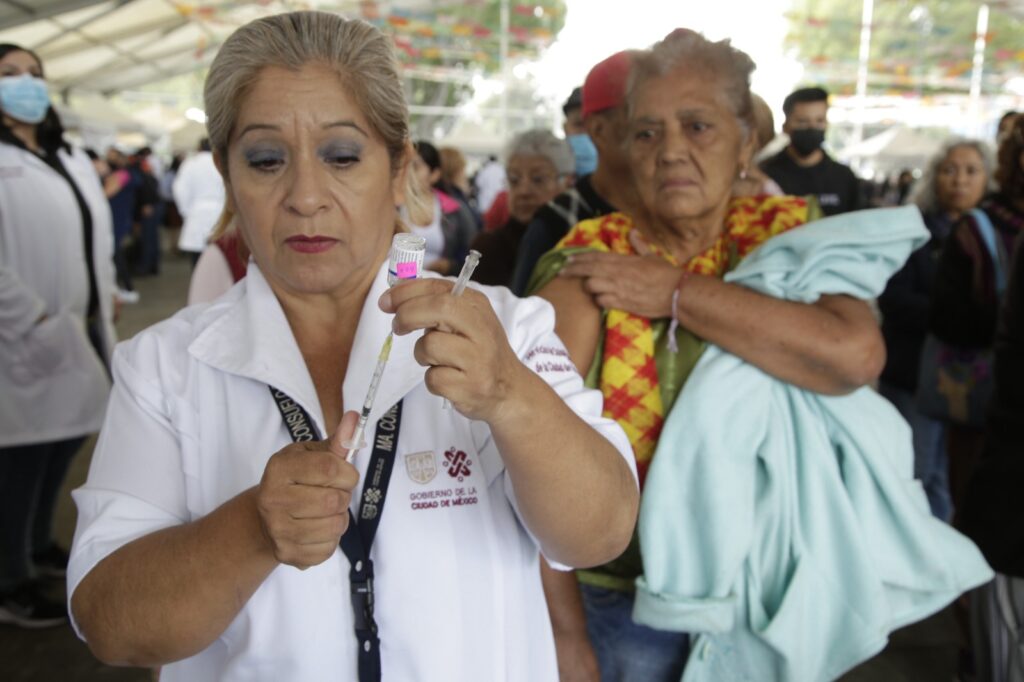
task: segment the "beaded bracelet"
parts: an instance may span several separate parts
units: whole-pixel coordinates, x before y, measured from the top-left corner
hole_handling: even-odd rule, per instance
[[[671,315],[672,319],[668,331],[668,337],[667,342],[668,350],[673,353],[678,353],[679,348],[677,343],[676,334],[679,324],[677,309],[679,297],[682,290],[689,278],[691,273],[684,269],[676,287],[673,292],[671,301],[672,311]]]

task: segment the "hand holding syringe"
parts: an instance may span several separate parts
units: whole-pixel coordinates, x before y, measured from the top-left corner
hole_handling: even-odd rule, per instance
[[[388,281],[392,287],[398,281],[417,278],[422,269],[425,253],[425,239],[405,232],[394,236],[389,260]],[[359,417],[356,428],[351,438],[342,443],[348,450],[346,460],[351,463],[357,451],[366,445],[364,438],[366,424],[373,406],[383,373],[390,355],[393,339],[393,333],[389,333],[383,343]]]
[[[422,265],[425,245],[422,238],[406,234],[395,235],[389,268],[389,283],[393,284],[399,280],[416,278]],[[383,373],[390,355],[393,339],[393,333],[389,333],[382,346],[360,414],[356,428],[351,438],[344,442],[342,446],[349,450],[346,460],[351,462],[358,450],[366,445],[364,438],[366,425],[373,406]],[[461,296],[482,255],[477,251],[471,250],[465,261],[451,293],[455,297]],[[451,402],[445,399],[444,404],[445,409],[452,409]]]

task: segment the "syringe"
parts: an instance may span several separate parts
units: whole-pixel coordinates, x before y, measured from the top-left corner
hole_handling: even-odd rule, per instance
[[[366,445],[364,438],[366,426],[386,364],[389,358],[393,340],[393,333],[389,333],[380,351],[377,363],[360,414],[355,431],[350,439],[342,443],[349,451],[345,459],[350,462],[354,459],[355,453]]]
[[[452,296],[457,297],[461,296],[481,258],[481,252],[471,249],[465,260],[451,293]],[[448,410],[452,409],[452,404],[446,397],[443,402],[443,408]]]
[[[423,265],[425,250],[425,239],[408,233],[401,233],[394,236],[388,265],[388,282],[390,287],[399,281],[418,277]],[[389,333],[382,346],[378,358],[353,436],[342,443],[349,452],[345,458],[351,463],[357,451],[365,446],[365,429],[391,351],[393,340],[393,333]]]

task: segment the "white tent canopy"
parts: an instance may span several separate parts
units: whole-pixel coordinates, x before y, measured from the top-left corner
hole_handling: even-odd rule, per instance
[[[294,9],[294,3],[283,0],[262,0],[258,2],[239,2],[227,0],[0,0],[0,43],[14,43],[35,51],[44,61],[48,81],[58,90],[90,91],[110,94],[206,68],[212,60],[220,44],[239,26],[260,16]],[[359,0],[321,0],[302,4],[321,9],[357,16],[361,9]],[[431,4],[429,0],[402,0],[399,4],[406,8]]]

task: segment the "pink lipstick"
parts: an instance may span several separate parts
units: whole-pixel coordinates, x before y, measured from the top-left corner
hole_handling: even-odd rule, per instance
[[[326,237],[314,235],[310,236],[299,235],[287,239],[286,242],[292,249],[301,253],[315,254],[324,252],[328,250],[338,243],[338,240]]]

